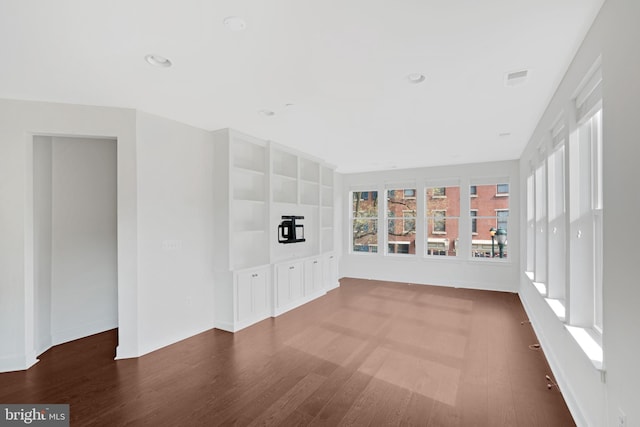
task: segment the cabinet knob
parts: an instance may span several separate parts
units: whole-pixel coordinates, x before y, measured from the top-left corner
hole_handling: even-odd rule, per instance
[[[316,260],[312,262],[314,263],[312,264],[316,264],[319,262]]]
[[[258,277],[258,274],[257,273],[253,273],[251,277]]]
[[[290,266],[289,269],[291,270],[295,269],[295,266]]]

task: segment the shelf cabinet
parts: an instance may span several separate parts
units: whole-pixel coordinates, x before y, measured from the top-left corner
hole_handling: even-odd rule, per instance
[[[214,255],[214,264],[216,269],[230,271],[269,264],[268,219],[268,148],[266,142],[229,129],[213,132],[214,142],[214,169],[215,189],[214,199],[216,208],[214,222],[214,233],[218,243]]]
[[[236,304],[235,319],[239,326],[251,324],[264,319],[270,316],[270,267],[265,267],[239,271],[234,273],[235,288],[235,300]]]
[[[276,315],[287,311],[297,305],[296,303],[303,295],[303,264],[299,261],[276,264],[274,270],[275,281],[276,285],[275,290],[275,303],[274,310]]]
[[[324,294],[326,290],[337,283],[337,279],[328,279],[326,274],[337,275],[335,260],[327,258],[326,253],[334,251],[334,169],[320,160],[273,142],[261,140],[230,129],[212,132],[214,147],[214,179],[215,183],[214,204],[214,314],[216,328],[234,332],[270,316],[277,316]],[[283,216],[305,216],[303,221],[305,241],[293,244],[278,243],[278,228]]]
[[[305,296],[312,296],[324,294],[323,272],[322,263],[322,257],[316,257],[305,260],[304,266],[304,282]]]
[[[334,289],[339,286],[339,279],[338,264],[337,259],[334,253],[329,253],[324,255],[323,264],[323,286],[326,291]]]

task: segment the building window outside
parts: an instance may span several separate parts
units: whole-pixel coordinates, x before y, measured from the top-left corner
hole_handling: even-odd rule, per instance
[[[377,191],[363,191],[358,192],[352,192],[352,207],[351,211],[352,227],[352,252],[362,252],[373,253],[377,252],[378,244],[378,198]]]
[[[433,211],[433,234],[446,234],[446,211]]]
[[[470,196],[477,196],[477,187],[475,185],[471,185],[470,188]]]
[[[427,187],[425,191],[426,207],[425,226],[426,238],[425,250],[426,255],[449,256],[457,256],[457,245],[459,229],[460,199],[460,186],[448,186],[446,187]]]
[[[501,195],[499,196],[507,195],[508,197],[509,191],[509,184],[497,184],[496,189],[496,195]]]
[[[508,232],[508,223],[509,211],[507,210],[497,210],[496,213],[496,229],[497,229],[501,228]]]
[[[408,233],[412,232],[415,233],[416,227],[416,213],[415,211],[407,210],[408,211],[403,211],[403,233]]]
[[[509,197],[508,193],[509,183],[497,183],[486,185],[474,185],[475,189],[475,194],[470,194],[470,214],[472,253],[472,257],[477,258],[487,258],[498,259],[500,256],[500,247],[496,236],[491,237],[491,230],[503,229],[507,234],[507,244],[503,245],[502,258],[508,258],[508,241]],[[496,191],[503,191],[496,195]]]
[[[415,188],[411,189],[391,189],[387,190],[386,206],[387,220],[387,253],[392,254],[415,254],[415,236],[416,205]]]
[[[433,198],[446,197],[446,187],[433,187],[432,190],[432,196]]]
[[[471,229],[472,233],[477,234],[477,210],[472,210],[470,211],[471,221]]]

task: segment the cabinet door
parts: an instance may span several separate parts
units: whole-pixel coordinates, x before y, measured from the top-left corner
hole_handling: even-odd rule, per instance
[[[289,265],[282,264],[276,267],[276,306],[281,307],[287,304],[291,299],[290,287],[289,280]]]
[[[326,289],[332,289],[338,286],[338,267],[336,258],[334,254],[330,254],[325,257],[324,261],[324,265],[323,284]]]
[[[235,298],[236,310],[236,320],[240,321],[246,319],[251,316],[252,312],[252,273],[248,272],[243,272],[241,273],[237,273],[236,278],[236,294]]]
[[[303,277],[302,264],[298,263],[293,263],[295,264],[291,264],[287,267],[288,271],[290,290],[290,297],[292,301],[294,301],[299,298],[303,297],[303,284],[304,286]]]
[[[269,284],[268,271],[262,271],[252,274],[252,283],[251,283],[253,302],[253,310],[254,314],[261,314],[267,312],[269,308]]]
[[[304,283],[305,295],[310,295],[317,292],[323,287],[322,278],[323,273],[321,259],[312,259],[305,261],[304,271],[305,275]]]

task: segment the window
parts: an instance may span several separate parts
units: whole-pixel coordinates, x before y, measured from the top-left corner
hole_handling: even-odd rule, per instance
[[[460,186],[447,186],[445,187],[427,187],[425,191],[426,207],[426,214],[425,218],[426,224],[426,239],[425,250],[427,255],[448,256],[457,256],[458,229],[460,209]]]
[[[477,187],[475,185],[471,185],[470,188],[470,195],[473,196],[477,196]]]
[[[477,210],[472,210],[470,211],[471,219],[471,223],[472,233],[477,234]]]
[[[507,210],[497,210],[496,213],[497,218],[496,225],[496,229],[504,229],[506,232],[508,229],[508,221],[509,211]]]
[[[575,109],[569,120],[562,114],[550,130],[549,140],[546,146],[548,154],[539,150],[530,160],[530,173],[527,179],[527,252],[526,263],[528,275],[560,320],[566,322],[566,328],[576,340],[597,369],[602,369],[602,337],[607,326],[603,323],[603,216],[604,212],[602,163],[603,159],[603,131],[602,73],[597,62],[583,81],[573,101]],[[537,277],[547,278],[546,286],[538,286]],[[546,276],[537,274],[542,268],[546,266]]]
[[[352,192],[352,207],[351,211],[352,227],[352,252],[377,252],[378,244],[378,202],[377,191],[364,191],[360,192]]]
[[[586,117],[577,130],[577,138],[571,138],[569,147],[570,203],[570,282],[571,294],[581,295],[581,302],[571,301],[571,323],[575,326],[579,326],[591,329],[600,335],[603,331],[602,312],[602,217],[603,213],[602,194],[602,108]]]
[[[535,267],[535,176],[533,172],[527,177],[527,248],[526,271],[533,275]]]
[[[547,285],[549,297],[564,302],[566,295],[566,236],[565,193],[564,189],[565,185],[565,165],[564,140],[549,157],[547,161],[548,175],[547,185],[548,203],[548,221],[547,232],[548,248]]]
[[[444,187],[434,187],[432,190],[432,197],[435,198],[442,197],[446,197],[446,188]]]
[[[446,211],[433,211],[433,234],[446,234]]]
[[[415,222],[416,212],[414,211],[406,210],[404,211],[403,212],[403,233],[406,233],[415,232],[416,225]]]
[[[479,258],[508,258],[509,204],[509,184],[505,183],[474,185],[476,194],[470,193],[470,212],[472,257]],[[503,235],[506,239],[504,243],[500,243]]]
[[[496,195],[501,196],[508,195],[509,193],[509,185],[507,184],[498,184],[496,187]]]
[[[388,189],[386,201],[387,223],[387,253],[392,254],[415,254],[416,208],[415,189]]]

